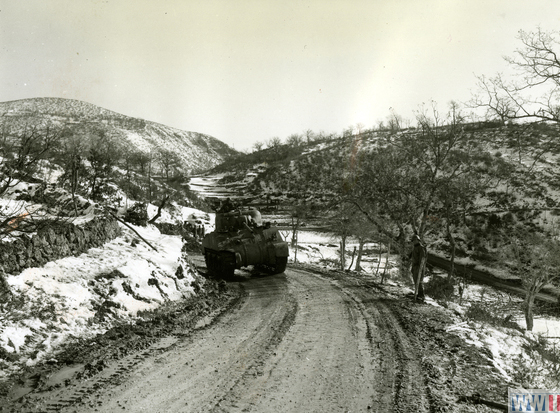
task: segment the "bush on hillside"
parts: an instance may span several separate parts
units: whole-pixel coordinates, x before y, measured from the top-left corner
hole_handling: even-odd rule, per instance
[[[481,302],[472,303],[464,315],[469,319],[489,324],[493,326],[511,328],[521,331],[521,327],[513,320],[511,315],[501,316],[496,314],[495,308],[493,308],[491,304],[485,304]]]
[[[451,299],[454,293],[454,280],[449,277],[440,277],[435,275],[430,278],[430,280],[424,284],[424,290],[425,294],[435,299],[447,300]]]
[[[128,209],[124,217],[124,221],[130,223],[134,225],[143,226],[147,226],[148,219],[147,204],[145,203],[137,202],[132,206]]]

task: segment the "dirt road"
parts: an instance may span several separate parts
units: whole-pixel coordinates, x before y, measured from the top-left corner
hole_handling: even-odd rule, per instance
[[[244,297],[207,325],[201,320],[197,329],[184,337],[177,331],[165,335],[148,348],[106,363],[99,373],[85,379],[70,379],[62,386],[35,395],[37,411],[92,412],[248,412],[424,412],[439,411],[443,395],[453,398],[451,380],[440,375],[434,378],[422,352],[426,345],[418,335],[406,330],[400,308],[408,314],[407,305],[403,306],[358,279],[321,276],[302,269],[289,268],[284,274],[264,277],[239,275],[230,286],[244,290]],[[460,344],[449,350],[457,356]],[[464,407],[458,411],[484,411]],[[455,363],[455,371],[460,360],[447,361]],[[439,388],[438,381],[447,383]]]

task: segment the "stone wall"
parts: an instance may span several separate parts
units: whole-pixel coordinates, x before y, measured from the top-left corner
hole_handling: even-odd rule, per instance
[[[25,235],[11,242],[0,243],[0,262],[5,273],[16,274],[30,267],[39,267],[51,261],[68,256],[81,254],[91,248],[98,247],[120,235],[122,231],[115,219],[110,217],[97,217],[82,225],[78,226],[71,223],[54,223],[41,229],[31,237]]]

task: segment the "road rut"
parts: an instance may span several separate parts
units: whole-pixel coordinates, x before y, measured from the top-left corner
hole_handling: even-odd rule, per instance
[[[45,411],[84,412],[148,411],[160,412],[343,412],[430,411],[429,393],[426,388],[414,343],[403,333],[388,307],[364,290],[354,291],[331,280],[301,269],[289,269],[283,274],[264,277],[239,276],[233,281],[246,291],[245,298],[211,323],[186,336],[177,334],[166,337],[139,355],[130,355],[130,364],[121,360],[117,380],[88,379],[59,390],[53,400],[45,396]],[[72,398],[78,389],[81,396]]]

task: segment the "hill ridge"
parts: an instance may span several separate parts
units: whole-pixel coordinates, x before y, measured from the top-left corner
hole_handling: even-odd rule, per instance
[[[175,153],[180,158],[185,170],[191,171],[199,171],[211,168],[221,163],[230,156],[239,153],[218,139],[207,134],[191,131],[187,131],[155,122],[122,114],[82,100],[53,97],[39,97],[0,102],[0,124],[13,122],[17,119],[32,120],[46,119],[56,127],[69,129],[77,133],[82,133],[93,127],[101,127],[109,130],[142,151],[149,152],[158,148],[165,148]]]

